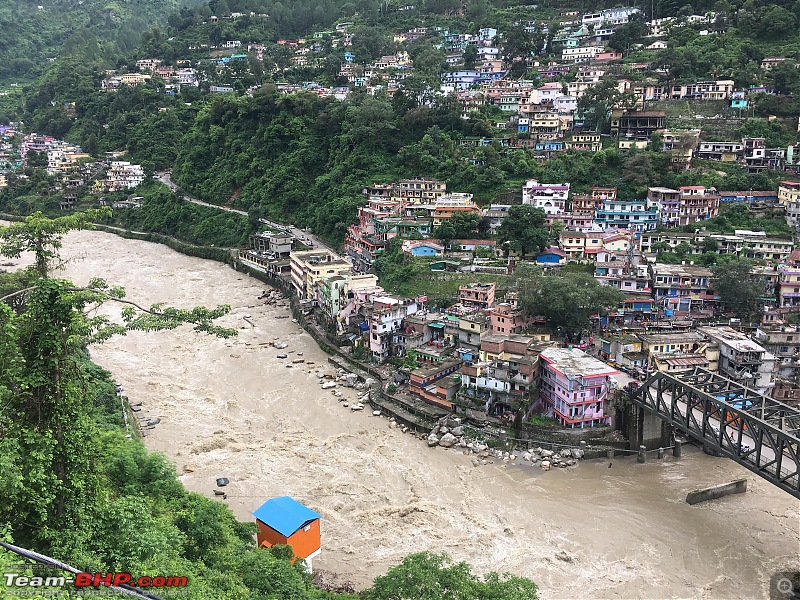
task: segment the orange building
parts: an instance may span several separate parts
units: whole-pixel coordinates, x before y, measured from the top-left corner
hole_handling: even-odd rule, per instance
[[[258,528],[257,539],[259,547],[269,548],[275,545],[289,545],[297,557],[305,560],[309,573],[312,569],[312,559],[321,554],[321,515],[308,508],[295,500],[286,496],[271,499],[262,504],[253,514],[256,518]]]

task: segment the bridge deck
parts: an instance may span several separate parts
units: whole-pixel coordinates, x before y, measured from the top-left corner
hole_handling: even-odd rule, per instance
[[[698,366],[691,373],[677,375],[657,372],[640,388],[628,395],[634,403],[674,426],[683,430],[691,437],[728,456],[746,468],[800,499],[800,411]]]

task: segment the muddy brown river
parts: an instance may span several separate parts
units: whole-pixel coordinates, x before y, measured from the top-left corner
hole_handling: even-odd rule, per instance
[[[441,551],[472,564],[477,572],[505,571],[530,577],[540,586],[543,599],[600,598],[767,598],[770,575],[800,565],[800,502],[727,459],[710,457],[689,446],[681,459],[650,460],[641,466],[633,458],[581,462],[577,468],[543,472],[534,466],[473,465],[459,450],[429,449],[424,443],[387,426],[389,422],[366,411],[353,413],[319,385],[315,372],[329,369],[325,355],[282,308],[266,306],[257,300],[266,285],[217,263],[181,255],[161,245],[125,239],[101,232],[76,232],[66,237],[62,254],[70,260],[64,275],[81,285],[96,275],[127,288],[129,299],[145,304],[160,302],[181,306],[230,304],[233,310],[220,323],[239,329],[239,337],[227,341],[195,333],[187,326],[172,332],[131,334],[92,348],[92,357],[115,375],[132,401],[141,400],[147,415],[162,419],[145,443],[173,460],[186,488],[213,497],[216,477],[229,477],[227,504],[242,521],[252,519],[251,512],[270,496],[290,495],[322,514],[323,549],[313,566],[338,573],[363,587],[408,553],[424,550]],[[749,478],[749,492],[694,506],[684,503],[687,490],[744,477]],[[263,344],[277,339],[289,343],[281,352]],[[563,550],[571,562],[555,558]]]

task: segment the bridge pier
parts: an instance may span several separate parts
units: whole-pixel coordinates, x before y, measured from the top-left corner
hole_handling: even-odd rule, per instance
[[[659,448],[672,446],[672,426],[655,415],[631,402],[626,408],[624,422],[623,433],[633,447],[645,446],[647,450],[655,450]]]

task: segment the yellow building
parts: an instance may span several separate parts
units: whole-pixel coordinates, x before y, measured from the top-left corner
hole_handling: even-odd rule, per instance
[[[333,252],[326,250],[309,250],[311,251],[290,252],[291,282],[299,298],[305,300],[315,299],[317,283],[323,278],[332,277],[339,275],[350,275],[352,264]]]

